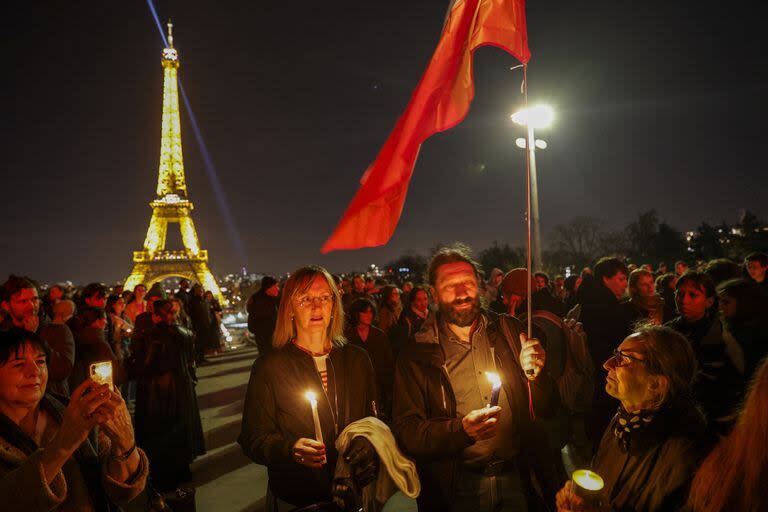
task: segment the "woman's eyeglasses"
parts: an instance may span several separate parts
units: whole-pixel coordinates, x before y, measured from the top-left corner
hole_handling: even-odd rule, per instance
[[[632,363],[633,361],[645,364],[645,360],[627,354],[618,349],[613,349],[613,355],[610,361],[612,361],[614,367],[621,367],[626,366]]]
[[[327,295],[316,296],[314,297],[310,296],[306,296],[296,299],[296,302],[299,307],[306,308],[311,308],[316,300],[319,302],[321,306],[325,306],[331,304],[333,300],[334,296],[329,294]]]

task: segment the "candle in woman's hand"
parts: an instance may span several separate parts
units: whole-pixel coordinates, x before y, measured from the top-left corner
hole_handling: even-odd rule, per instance
[[[497,373],[491,372],[486,372],[486,376],[492,385],[491,400],[487,407],[494,407],[498,405],[499,397],[501,386],[501,382],[500,378]]]
[[[315,433],[315,438],[319,443],[324,444],[317,406],[317,401],[315,393],[311,391],[307,391],[305,394],[306,399],[310,402],[312,413],[314,425]]]
[[[572,475],[573,486],[572,487],[574,493],[590,504],[594,505],[598,505],[600,500],[601,494],[604,484],[602,477],[593,471],[582,469],[574,471]]]

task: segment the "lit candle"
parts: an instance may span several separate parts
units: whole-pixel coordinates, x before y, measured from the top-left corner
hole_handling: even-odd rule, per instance
[[[602,477],[596,473],[592,471],[584,469],[574,471],[572,475],[572,480],[574,484],[572,488],[575,494],[582,498],[591,505],[598,505],[600,500],[601,494],[604,484]]]
[[[491,372],[485,372],[486,376],[492,385],[491,400],[487,407],[494,407],[498,405],[499,397],[501,386],[501,382],[500,378],[497,373]]]
[[[311,391],[306,391],[305,396],[310,403],[311,407],[314,425],[315,433],[315,438],[318,442],[323,443],[323,439],[321,427],[319,417],[317,405],[317,401],[315,393]]]

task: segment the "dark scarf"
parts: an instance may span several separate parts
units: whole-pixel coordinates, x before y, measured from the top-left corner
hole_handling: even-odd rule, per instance
[[[651,424],[657,411],[651,410],[642,410],[636,413],[629,413],[620,405],[617,412],[613,429],[613,432],[617,439],[623,451],[628,452],[632,444],[632,440],[646,431]]]
[[[99,512],[108,512],[113,509],[104,491],[101,478],[102,469],[95,446],[96,430],[94,430],[75,452],[74,456],[87,487],[95,510]],[[6,416],[0,412],[0,436],[13,446],[29,456],[40,448],[35,441],[31,438],[15,423]],[[52,415],[56,422],[61,425],[64,405],[56,399],[46,394],[38,405]]]

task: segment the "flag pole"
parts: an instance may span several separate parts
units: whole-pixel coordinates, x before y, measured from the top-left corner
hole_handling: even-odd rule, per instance
[[[526,139],[526,212],[527,266],[527,273],[528,277],[527,282],[527,334],[528,338],[533,337],[532,324],[532,243],[531,186],[531,158],[530,145],[532,142],[530,118],[527,123],[528,136]],[[523,89],[525,109],[528,109],[528,93],[527,70],[527,64],[523,64]]]

